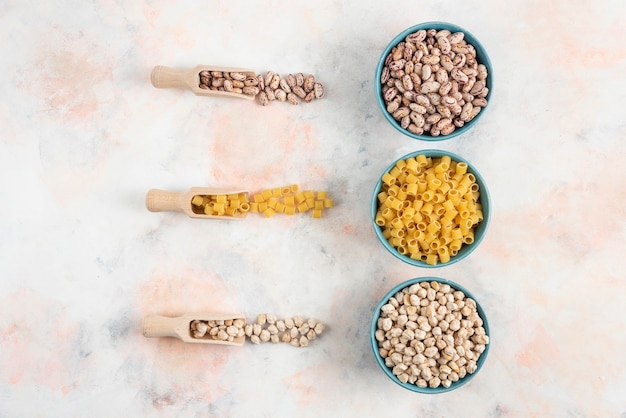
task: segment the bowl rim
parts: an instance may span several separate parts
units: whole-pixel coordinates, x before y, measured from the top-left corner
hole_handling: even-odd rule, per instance
[[[435,394],[448,392],[459,388],[465,385],[477,375],[486,361],[492,342],[488,320],[484,310],[480,303],[472,293],[463,286],[451,280],[445,278],[430,276],[423,276],[410,279],[393,286],[381,299],[374,310],[370,324],[370,343],[376,362],[383,371],[392,381],[405,389],[418,393],[429,394]],[[466,297],[473,299],[476,303],[478,313],[483,322],[483,327],[487,336],[489,336],[489,343],[485,345],[485,349],[478,359],[476,371],[453,383],[447,388],[441,386],[436,388],[421,388],[414,384],[408,382],[403,384],[385,364],[378,350],[378,342],[375,337],[375,333],[377,329],[377,322],[380,314],[381,308],[394,294],[403,289],[417,283],[425,282],[426,281],[435,281],[450,285],[453,289],[462,291]]]
[[[429,142],[435,142],[442,141],[454,138],[470,130],[483,116],[489,106],[494,89],[493,65],[485,48],[475,35],[464,28],[455,24],[443,21],[430,21],[417,24],[407,28],[395,36],[387,45],[383,51],[378,61],[376,68],[374,85],[376,98],[378,106],[386,120],[398,131],[407,136],[413,139]],[[403,128],[400,125],[386,110],[386,105],[382,97],[382,86],[380,82],[385,59],[390,52],[392,48],[402,41],[407,35],[421,29],[447,29],[456,32],[463,32],[465,37],[475,48],[477,55],[481,56],[480,63],[487,67],[489,74],[486,84],[489,89],[487,104],[476,117],[462,127],[457,129],[452,133],[448,135],[440,135],[436,137],[422,134],[420,135],[414,134]]]
[[[462,260],[471,254],[480,244],[483,240],[487,232],[491,218],[491,197],[486,182],[480,173],[472,163],[466,159],[452,152],[438,149],[426,149],[412,152],[398,158],[389,165],[381,174],[378,178],[373,191],[370,204],[370,213],[371,223],[377,238],[387,251],[400,260],[406,263],[417,267],[432,268],[446,267]],[[396,165],[398,161],[407,159],[422,154],[431,157],[437,157],[445,155],[458,162],[465,162],[468,166],[468,172],[473,174],[476,178],[476,182],[479,186],[480,196],[480,201],[482,205],[484,218],[475,229],[480,229],[480,233],[475,235],[475,239],[473,243],[469,244],[464,244],[459,253],[451,258],[449,262],[432,265],[420,260],[416,260],[401,254],[393,247],[389,243],[382,235],[381,228],[375,223],[375,219],[378,207],[378,194],[382,187],[382,176],[387,173]]]

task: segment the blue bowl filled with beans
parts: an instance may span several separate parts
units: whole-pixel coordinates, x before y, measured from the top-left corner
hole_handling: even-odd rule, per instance
[[[412,279],[399,284],[386,293],[375,308],[370,326],[370,341],[375,359],[383,371],[393,382],[410,391],[427,394],[435,394],[457,389],[470,381],[482,367],[488,355],[490,344],[490,330],[484,310],[473,295],[462,286],[447,279],[432,277],[421,277]]]
[[[473,165],[456,154],[442,150],[421,150],[406,155],[393,162],[381,175],[375,186],[371,200],[371,219],[376,236],[386,249],[395,257],[411,265],[421,267],[438,267],[450,265],[463,259],[476,249],[485,236],[490,221],[491,207],[490,196],[484,179]]]
[[[396,36],[383,51],[377,65],[375,77],[375,91],[378,104],[385,118],[395,129],[415,140],[436,141],[453,138],[471,129],[484,114],[493,92],[493,68],[485,49],[471,33],[459,26],[444,22],[426,22],[408,28]]]

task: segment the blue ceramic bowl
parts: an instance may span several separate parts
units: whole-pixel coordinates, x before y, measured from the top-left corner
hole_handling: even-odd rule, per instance
[[[370,342],[376,361],[383,371],[393,382],[410,391],[427,394],[436,394],[451,391],[464,385],[477,375],[485,362],[491,345],[491,341],[485,346],[485,350],[480,356],[477,362],[477,368],[475,372],[471,374],[467,374],[464,378],[452,383],[450,387],[446,388],[442,386],[435,388],[422,388],[409,382],[403,383],[393,374],[391,369],[387,367],[384,360],[379,353],[378,343],[375,337],[375,333],[377,329],[377,324],[381,311],[381,307],[386,304],[393,295],[414,284],[426,281],[436,281],[442,284],[447,284],[455,290],[459,290],[463,292],[467,298],[472,298],[476,303],[477,307],[477,311],[483,322],[483,326],[487,336],[491,336],[487,318],[483,309],[477,299],[466,289],[462,286],[449,280],[435,277],[423,277],[411,279],[399,284],[391,289],[381,300],[375,308],[370,327]]]
[[[468,31],[456,25],[444,22],[435,21],[431,22],[421,23],[406,29],[395,37],[388,45],[382,53],[377,65],[375,79],[375,92],[377,101],[383,115],[393,127],[402,133],[414,139],[426,141],[439,141],[453,138],[466,132],[472,128],[481,119],[489,105],[493,93],[494,83],[493,68],[490,60],[482,44]],[[489,90],[487,97],[487,104],[476,117],[460,128],[456,128],[455,131],[448,135],[432,136],[427,133],[416,135],[401,127],[399,122],[394,119],[387,109],[382,92],[382,86],[380,82],[385,60],[393,48],[405,39],[407,35],[411,34],[422,29],[426,30],[431,29],[441,30],[446,29],[453,33],[458,32],[463,32],[465,41],[475,47],[478,63],[485,65],[488,71],[488,76],[486,80],[486,86]]]
[[[447,266],[462,260],[478,247],[485,235],[489,225],[491,214],[491,207],[490,196],[485,182],[483,178],[477,170],[471,163],[457,155],[448,151],[431,149],[413,152],[402,157],[393,162],[383,173],[380,177],[375,186],[371,200],[371,206],[370,211],[372,223],[376,236],[382,244],[392,255],[405,262],[413,266],[429,268]],[[456,255],[452,256],[448,262],[434,265],[428,264],[425,261],[413,259],[407,255],[400,254],[396,248],[391,245],[383,235],[381,227],[376,224],[375,220],[379,204],[378,199],[378,195],[383,186],[382,177],[392,169],[396,165],[399,160],[404,160],[422,154],[428,157],[439,158],[445,155],[449,156],[453,161],[460,162],[465,162],[468,166],[467,172],[473,174],[479,187],[480,196],[479,201],[482,206],[483,220],[474,228],[474,241],[470,244],[464,244]]]

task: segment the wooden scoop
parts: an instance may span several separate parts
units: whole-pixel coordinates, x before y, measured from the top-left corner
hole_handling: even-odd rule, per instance
[[[155,66],[151,73],[151,82],[154,87],[159,88],[189,88],[194,94],[202,96],[213,96],[230,97],[250,100],[254,100],[254,96],[246,94],[206,89],[200,88],[200,71],[240,72],[248,76],[256,76],[255,72],[249,69],[225,67],[201,65],[199,65],[190,70],[180,70],[162,66]]]
[[[143,322],[142,331],[144,336],[152,338],[159,337],[170,337],[177,338],[187,343],[209,344],[239,346],[243,345],[245,341],[245,335],[240,337],[235,337],[233,341],[214,339],[208,335],[201,338],[194,338],[191,331],[191,323],[196,320],[205,321],[213,321],[235,319],[242,319],[245,323],[245,317],[240,314],[202,313],[196,314],[188,314],[177,317],[166,317],[157,315],[153,315],[145,317]]]
[[[244,211],[240,211],[232,215],[208,215],[192,204],[193,197],[197,195],[201,196],[220,195],[245,194],[249,201],[249,192],[244,190],[238,190],[214,188],[194,187],[187,192],[173,192],[155,189],[149,190],[146,196],[146,205],[147,209],[153,212],[170,211],[180,211],[186,213],[189,217],[196,218],[238,220],[245,219],[248,214]]]

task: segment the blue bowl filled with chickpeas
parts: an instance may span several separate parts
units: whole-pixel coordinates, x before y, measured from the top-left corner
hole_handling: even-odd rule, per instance
[[[396,130],[414,139],[426,141],[438,141],[453,138],[466,132],[473,127],[484,114],[493,92],[493,68],[487,52],[475,36],[459,26],[445,22],[426,22],[409,27],[394,37],[381,54],[375,73],[375,92],[377,101],[383,115]]]
[[[450,265],[464,259],[478,247],[485,235],[490,221],[491,209],[490,197],[485,181],[478,171],[470,162],[455,154],[444,150],[421,150],[406,155],[393,162],[382,174],[375,186],[371,200],[371,219],[376,236],[389,253],[402,261],[414,266],[430,268]]]
[[[475,376],[485,363],[490,347],[490,330],[484,310],[473,295],[461,285],[446,279],[434,277],[423,277],[409,280],[394,286],[381,300],[375,308],[370,327],[370,342],[376,361],[385,374],[394,382],[404,388],[414,392],[432,394],[447,392],[465,385]]]

